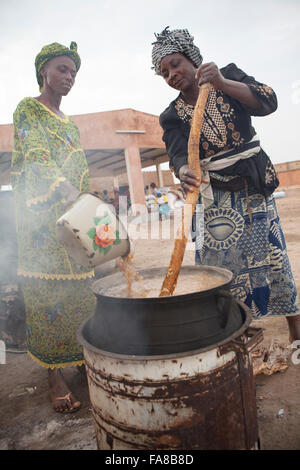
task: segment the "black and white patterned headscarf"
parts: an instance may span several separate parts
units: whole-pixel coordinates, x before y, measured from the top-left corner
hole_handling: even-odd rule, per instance
[[[175,53],[181,53],[191,60],[195,67],[198,68],[201,64],[203,59],[197,46],[193,44],[194,37],[190,35],[187,29],[177,29],[170,31],[168,26],[159,34],[154,33],[157,40],[153,43],[152,56],[153,69],[155,70],[156,74],[161,75],[160,68],[160,64],[163,57]]]

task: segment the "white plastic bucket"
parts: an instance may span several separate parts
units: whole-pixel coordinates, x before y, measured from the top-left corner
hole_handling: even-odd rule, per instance
[[[56,232],[58,240],[64,245],[70,256],[83,266],[92,268],[107,262],[120,256],[126,256],[130,251],[130,241],[126,229],[115,213],[113,206],[106,204],[98,197],[90,193],[81,193],[72,207],[62,216],[56,221]]]

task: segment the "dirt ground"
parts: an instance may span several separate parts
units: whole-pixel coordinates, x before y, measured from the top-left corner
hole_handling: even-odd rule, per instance
[[[6,352],[6,364],[0,364],[0,450],[91,450],[96,449],[93,420],[86,379],[74,368],[65,369],[64,373],[68,383],[82,404],[81,410],[72,414],[58,414],[53,411],[48,397],[47,382],[47,371],[29,358],[26,353]],[[292,364],[291,353],[286,361],[284,370],[270,375],[260,374],[255,376],[259,430],[262,450],[295,450],[300,448],[300,365]],[[298,289],[300,290],[300,188],[285,189],[286,197],[277,199],[277,205],[286,239],[290,258]],[[137,240],[135,244],[135,260],[138,268],[155,267],[168,264],[174,243],[164,239],[158,240]],[[269,351],[271,344],[280,344],[283,348],[288,345],[288,334],[286,319],[277,317],[253,322],[253,325],[264,329],[264,339],[260,346]],[[185,253],[184,264],[194,265],[194,253],[192,247]]]

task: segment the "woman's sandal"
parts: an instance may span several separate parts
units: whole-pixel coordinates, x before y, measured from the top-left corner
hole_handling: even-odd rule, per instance
[[[51,399],[53,404],[56,400],[66,400],[71,407],[71,408],[64,410],[59,410],[54,408],[55,411],[59,413],[71,413],[79,410],[81,406],[81,404],[78,400],[74,403],[73,404],[70,397],[72,393],[73,392],[70,392],[63,397],[55,397]]]

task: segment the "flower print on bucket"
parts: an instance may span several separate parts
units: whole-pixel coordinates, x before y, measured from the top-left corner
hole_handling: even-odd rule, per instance
[[[108,253],[113,245],[116,245],[121,243],[119,236],[119,231],[115,229],[112,223],[111,219],[109,215],[104,215],[106,216],[94,218],[95,227],[92,227],[87,233],[89,237],[93,240],[93,245],[94,251],[98,250],[104,254]]]

